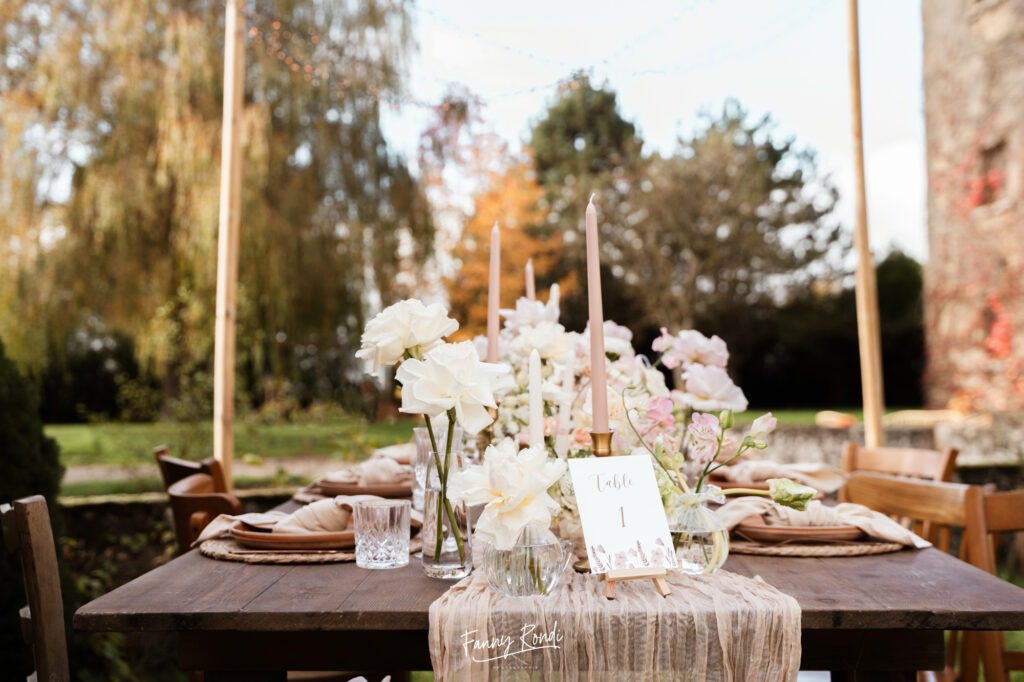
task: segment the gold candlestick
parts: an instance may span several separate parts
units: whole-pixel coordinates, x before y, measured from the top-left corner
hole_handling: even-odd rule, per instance
[[[613,432],[593,432],[592,430],[591,435],[593,452],[597,456],[611,456],[612,442]]]

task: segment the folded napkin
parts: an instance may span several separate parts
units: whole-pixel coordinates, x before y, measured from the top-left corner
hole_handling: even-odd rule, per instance
[[[382,457],[392,459],[401,464],[407,465],[411,465],[415,458],[417,449],[415,442],[409,442],[380,448],[375,450],[372,454],[373,459]]]
[[[872,538],[919,548],[931,547],[931,543],[920,537],[890,518],[859,504],[843,503],[833,506],[826,506],[817,501],[810,502],[806,511],[801,512],[775,504],[771,499],[758,496],[747,496],[730,501],[715,512],[721,521],[731,530],[748,517],[758,515],[763,517],[766,525],[776,526],[808,527],[853,525]]]
[[[742,483],[747,482],[763,482],[773,478],[790,478],[796,482],[813,488],[825,494],[835,492],[845,484],[845,475],[838,469],[829,465],[818,463],[780,463],[770,460],[745,460],[731,466],[724,466],[716,470],[714,474],[729,481]]]
[[[383,456],[374,457],[347,468],[328,473],[321,479],[329,482],[362,485],[378,485],[411,483],[413,471],[411,466],[401,464],[391,457]]]
[[[227,536],[231,528],[239,521],[256,529],[269,530],[273,533],[295,533],[338,532],[343,531],[351,526],[352,507],[357,501],[383,499],[372,495],[352,495],[323,499],[304,506],[290,514],[277,511],[236,515],[221,514],[208,525],[193,544],[195,546],[208,539]]]

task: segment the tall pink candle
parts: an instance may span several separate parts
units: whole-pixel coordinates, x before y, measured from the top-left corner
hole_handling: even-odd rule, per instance
[[[526,298],[530,300],[535,300],[536,296],[534,268],[532,258],[527,260],[525,268],[525,288]]]
[[[486,362],[499,362],[499,351],[498,340],[500,328],[499,318],[500,296],[500,234],[499,227],[497,221],[492,228],[491,236],[488,296],[487,335],[487,351]]]
[[[600,275],[600,264],[596,209],[593,204],[593,195],[586,209],[586,236],[589,318],[591,359],[591,380],[593,424],[592,431],[596,433],[604,433],[609,431],[608,418],[606,359],[603,329],[603,310]]]

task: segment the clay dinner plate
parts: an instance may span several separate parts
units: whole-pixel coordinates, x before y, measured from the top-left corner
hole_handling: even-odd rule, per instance
[[[355,530],[347,530],[339,532],[299,533],[272,533],[268,531],[260,531],[250,530],[244,524],[238,523],[230,529],[231,537],[241,545],[248,548],[270,550],[305,550],[348,549],[355,546]]]
[[[863,532],[858,528],[852,525],[807,527],[773,526],[766,525],[762,516],[755,515],[747,518],[736,527],[735,531],[739,534],[754,541],[768,543],[793,542],[841,542],[858,540],[863,536]]]
[[[348,495],[374,495],[386,498],[400,498],[411,497],[412,493],[411,483],[402,484],[367,485],[363,486],[356,484],[321,480],[316,485],[325,496]]]

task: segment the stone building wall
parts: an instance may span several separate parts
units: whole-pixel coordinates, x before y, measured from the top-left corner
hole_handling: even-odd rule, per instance
[[[928,363],[925,380],[929,405],[1003,411],[1024,409],[1024,119],[1024,0],[923,0],[925,118],[927,134],[929,260],[926,270],[925,316]]]

